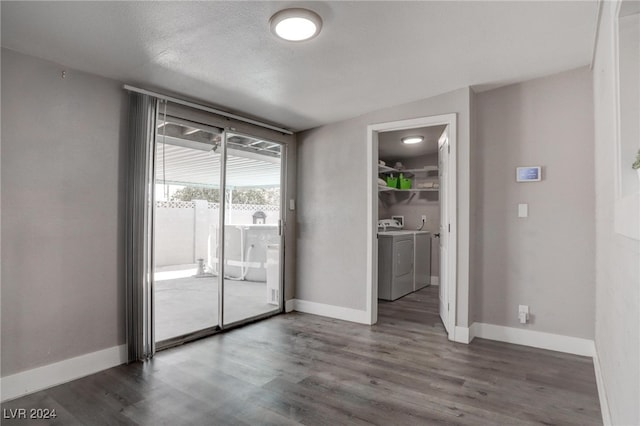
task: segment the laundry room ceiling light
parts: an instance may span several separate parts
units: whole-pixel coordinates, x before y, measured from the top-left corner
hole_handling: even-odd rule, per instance
[[[270,20],[271,31],[277,36],[285,40],[295,42],[308,40],[318,35],[322,26],[322,21],[319,15],[312,11],[300,8],[292,8],[282,10],[273,15]]]
[[[424,137],[420,136],[409,136],[401,139],[402,143],[407,144],[415,144],[420,143],[424,141]]]

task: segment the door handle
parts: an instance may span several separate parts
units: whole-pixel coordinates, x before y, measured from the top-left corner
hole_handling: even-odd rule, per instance
[[[436,238],[440,238],[440,233],[435,233],[434,236]]]
[[[282,236],[282,227],[283,223],[281,222],[284,222],[280,219],[279,221],[278,219],[278,236]]]

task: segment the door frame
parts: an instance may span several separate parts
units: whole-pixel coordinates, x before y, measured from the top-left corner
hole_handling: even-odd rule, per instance
[[[449,257],[447,252],[446,256],[442,256],[442,251],[443,241],[447,242],[444,246],[449,247],[451,240],[448,228],[445,236],[444,225],[447,221],[441,220],[439,226],[439,234],[438,249],[440,253],[439,265],[441,273],[438,280],[446,284],[439,286],[439,314],[447,331],[449,333],[451,321],[448,314],[450,307],[448,296],[449,289],[447,285],[448,281],[446,279],[448,272]],[[447,126],[438,141],[438,175],[441,180],[443,176],[440,166],[447,170],[445,184],[440,186],[439,209],[440,213],[440,217],[448,217],[449,211],[448,200],[450,195],[447,187],[449,179],[449,165],[450,146],[449,127]],[[442,311],[443,303],[447,304],[446,312]],[[441,299],[444,290],[444,300]],[[442,270],[445,272],[443,280]],[[446,142],[446,147],[443,143]]]
[[[256,136],[229,126],[221,127],[222,134],[219,183],[221,191],[218,223],[220,231],[217,236],[219,274],[217,278],[218,298],[218,324],[157,342],[155,336],[155,293],[153,276],[155,269],[155,263],[151,261],[151,280],[150,292],[151,302],[149,326],[151,339],[150,358],[158,351],[181,345],[196,340],[240,327],[244,325],[262,320],[285,312],[285,247],[286,235],[285,231],[286,205],[288,194],[288,162],[289,146],[286,142],[274,140],[267,137]],[[224,324],[224,311],[225,307],[224,294],[225,255],[224,251],[226,212],[226,198],[224,194],[226,186],[227,168],[227,137],[228,133],[256,138],[280,145],[281,149],[280,164],[280,217],[278,226],[280,250],[279,257],[279,295],[280,303],[278,309],[230,323]],[[152,204],[152,212],[150,236],[151,246],[151,254],[153,258],[155,251],[155,194],[156,188],[154,183],[151,190]],[[155,134],[153,145],[154,159],[155,154],[157,134]],[[153,166],[152,179],[155,179],[155,160]]]
[[[377,322],[378,312],[378,263],[377,232],[378,210],[377,202],[378,198],[377,182],[378,176],[377,168],[378,162],[378,132],[402,130],[441,125],[448,125],[450,152],[448,158],[448,177],[446,185],[448,206],[448,218],[440,218],[441,222],[450,225],[449,245],[447,253],[448,259],[448,269],[445,275],[447,282],[439,285],[447,285],[448,304],[450,308],[448,314],[448,340],[455,340],[457,301],[457,193],[457,113],[446,114],[374,124],[367,126],[367,220],[367,268],[366,275],[367,291],[366,310],[371,326]]]

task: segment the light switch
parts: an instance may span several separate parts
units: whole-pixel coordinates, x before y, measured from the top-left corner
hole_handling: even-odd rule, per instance
[[[528,217],[528,204],[518,204],[518,217],[520,218],[524,218]]]
[[[295,199],[290,199],[289,202],[289,210],[294,211],[295,209]]]

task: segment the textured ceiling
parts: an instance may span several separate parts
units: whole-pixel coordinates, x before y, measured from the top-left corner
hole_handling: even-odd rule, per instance
[[[421,99],[467,86],[487,87],[528,79],[589,64],[592,51],[597,5],[595,1],[512,2],[269,2],[1,2],[2,46],[56,62],[64,66],[105,76],[127,83],[188,97],[298,130],[353,117],[373,110]],[[322,34],[308,43],[290,43],[275,39],[269,31],[268,18],[280,8],[302,6],[316,11],[324,19]]]

